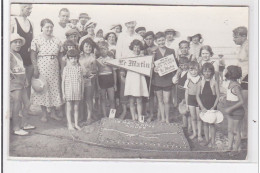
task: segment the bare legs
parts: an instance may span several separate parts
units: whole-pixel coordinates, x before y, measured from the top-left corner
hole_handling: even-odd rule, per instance
[[[234,120],[230,118],[228,118],[228,149],[231,150],[232,150],[232,147],[234,151],[238,151],[239,148],[241,143],[241,120]]]
[[[190,137],[190,139],[194,139],[197,135],[198,134],[198,140],[201,141],[203,140],[201,132],[202,128],[202,123],[199,116],[199,108],[194,106],[189,106],[189,108],[191,116],[191,122],[193,134]],[[197,132],[196,128],[197,130],[198,128],[198,133]]]
[[[81,129],[78,124],[79,110],[79,102],[81,101],[67,101],[66,105],[67,111],[66,115],[67,117],[67,125],[69,130],[74,130],[74,128],[72,124],[71,117],[71,112],[73,106],[74,110],[73,108],[74,112],[74,118],[75,128],[79,130]]]
[[[170,107],[169,100],[170,102],[171,91],[167,91],[159,90],[160,91],[156,91],[156,93],[158,101],[158,105],[161,117],[161,121],[164,122],[169,123],[169,117]]]
[[[110,105],[110,109],[115,109],[115,100],[114,98],[115,92],[113,87],[106,89],[102,89],[101,92],[101,104],[102,110],[104,117],[107,117],[106,104],[106,94],[108,94],[108,97]]]

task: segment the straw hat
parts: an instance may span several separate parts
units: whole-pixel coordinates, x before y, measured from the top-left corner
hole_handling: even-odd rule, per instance
[[[188,112],[187,107],[184,99],[179,105],[178,107],[179,113],[183,115],[187,113]]]
[[[164,33],[165,33],[166,36],[166,33],[173,33],[174,35],[174,37],[179,37],[180,36],[180,32],[177,31],[173,29],[166,29]]]
[[[46,80],[42,77],[38,78],[39,79],[32,78],[31,82],[32,84],[32,88],[33,88],[35,92],[42,93],[46,91],[47,89],[47,84]]]
[[[193,37],[199,37],[200,40],[199,41],[201,44],[204,40],[201,34],[199,33],[195,34],[191,35],[193,36],[189,36],[188,35],[187,40],[191,42]]]
[[[224,117],[222,113],[220,111],[216,110],[207,110],[205,113],[201,112],[200,115],[200,117],[202,121],[207,123],[214,124],[220,123],[222,122]]]
[[[11,33],[10,42],[10,43],[14,41],[15,40],[22,40],[22,47],[24,45],[26,41],[25,40],[25,39],[18,34],[17,33],[13,33],[12,35]]]

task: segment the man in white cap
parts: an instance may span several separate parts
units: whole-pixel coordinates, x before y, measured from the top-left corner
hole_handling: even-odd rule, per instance
[[[116,58],[118,59],[130,57],[128,56],[131,55],[131,51],[129,48],[131,42],[136,39],[143,41],[143,38],[139,35],[135,33],[136,20],[129,20],[129,21],[125,23],[125,25],[127,29],[126,31],[121,33],[118,38],[116,48]],[[125,85],[125,80],[124,82],[125,73],[123,69],[118,76],[120,76],[120,101],[122,105],[123,109],[123,111],[121,115],[120,114],[120,118],[124,119],[125,115],[126,115],[128,99],[122,94],[125,92],[123,92]]]
[[[21,56],[22,57],[26,72],[26,77],[28,82],[27,93],[29,98],[30,98],[31,90],[31,81],[33,74],[33,67],[30,56],[30,48],[31,42],[33,38],[33,25],[29,19],[28,20],[28,16],[30,16],[32,9],[32,4],[21,4],[20,7],[20,15],[16,17],[11,20],[11,33],[16,33],[18,34],[25,39],[25,43],[21,48],[19,52],[18,52]]]

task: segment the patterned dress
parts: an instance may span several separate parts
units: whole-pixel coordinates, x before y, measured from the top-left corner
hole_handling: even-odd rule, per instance
[[[63,71],[63,75],[62,79],[63,79],[65,83],[65,88],[64,86],[65,92],[65,97],[66,101],[68,101],[81,100],[83,96],[83,89],[82,85],[83,81],[83,72],[81,66],[77,65],[76,66],[72,66],[66,65]]]
[[[58,55],[62,50],[61,42],[55,37],[53,35],[52,38],[47,40],[42,36],[44,35],[41,35],[35,38],[34,38],[31,44],[31,50],[36,51],[37,53],[37,64],[39,72],[41,77],[45,78],[45,79],[47,83],[47,91],[42,93],[40,93],[34,92],[31,97],[32,103],[36,105],[46,106],[47,107],[51,107],[55,106],[56,107],[62,105],[63,103],[61,95],[61,87],[59,65],[58,59],[57,57]]]

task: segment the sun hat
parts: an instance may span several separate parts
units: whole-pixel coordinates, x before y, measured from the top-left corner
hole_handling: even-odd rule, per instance
[[[185,103],[185,100],[182,100],[181,104],[180,102],[178,108],[180,114],[184,115],[185,114],[188,112],[187,107]]]
[[[115,24],[111,26],[110,30],[113,30],[115,27],[120,26],[122,29],[122,25],[120,24]]]
[[[92,28],[90,27],[95,28],[96,27],[97,23],[93,22],[91,22],[85,26],[85,29]]]
[[[117,36],[115,32],[109,32],[105,35],[104,39],[107,40],[109,35],[112,34],[114,34],[117,40]]]
[[[203,39],[201,34],[199,33],[195,34],[191,35],[193,36],[189,36],[188,35],[187,40],[191,42],[193,37],[199,37],[201,44],[203,41]]]
[[[222,122],[224,118],[223,114],[220,111],[216,110],[207,110],[204,114],[204,112],[201,112],[199,115],[202,121],[208,123],[213,124],[217,124]]]
[[[166,29],[164,33],[165,33],[166,36],[166,33],[174,33],[174,37],[179,37],[180,35],[181,34],[177,31],[173,29]]]
[[[71,35],[75,35],[80,36],[80,34],[78,30],[74,28],[72,29],[70,29],[65,33],[66,37],[70,36]]]
[[[79,18],[81,18],[85,17],[89,19],[91,19],[87,13],[80,13],[79,16]]]
[[[11,33],[10,39],[10,43],[14,41],[15,40],[22,40],[22,47],[24,45],[26,41],[25,40],[25,39],[18,34],[17,33],[13,33],[12,35]]]
[[[138,33],[138,32],[143,30],[146,31],[146,28],[144,27],[139,27],[135,29],[135,32]]]
[[[32,78],[31,83],[33,90],[38,93],[42,93],[46,91],[47,89],[47,84],[46,80],[42,77],[38,77],[40,78],[35,79],[37,78]]]

